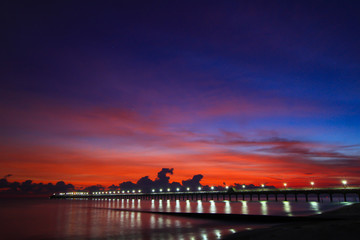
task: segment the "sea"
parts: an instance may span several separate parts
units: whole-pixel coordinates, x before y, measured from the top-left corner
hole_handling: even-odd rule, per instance
[[[317,214],[351,204],[347,202],[320,202],[314,201],[308,202],[276,201],[211,201],[167,200],[107,199],[75,199],[21,198],[0,199],[0,239],[6,240],[29,239],[111,239],[138,240],[194,240],[221,239],[228,235],[241,231],[246,231],[270,226],[267,224],[263,224],[207,219],[201,219],[188,217],[159,214],[155,212],[200,213],[213,213],[263,215],[302,216]]]

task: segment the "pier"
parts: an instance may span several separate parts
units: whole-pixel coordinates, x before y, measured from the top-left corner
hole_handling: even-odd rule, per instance
[[[237,190],[233,188],[223,191],[190,191],[182,192],[178,191],[174,192],[169,191],[167,192],[147,193],[137,192],[125,193],[118,191],[92,192],[77,192],[55,193],[49,198],[106,198],[127,199],[156,200],[195,200],[208,201],[212,200],[221,201],[225,200],[232,201],[246,200],[253,201],[305,201],[307,202],[311,200],[321,202],[325,197],[328,201],[333,202],[335,198],[345,202],[349,201],[349,197],[355,198],[357,202],[360,201],[360,187],[353,187],[351,188],[303,188],[281,189],[265,189],[267,188],[255,189]]]

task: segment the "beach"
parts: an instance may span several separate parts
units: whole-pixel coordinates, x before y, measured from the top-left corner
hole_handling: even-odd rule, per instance
[[[342,239],[346,238],[351,239],[358,239],[360,232],[360,203],[347,206],[312,217],[313,220],[308,220],[300,222],[283,223],[267,228],[243,231],[225,237],[224,240],[269,239],[275,239],[279,240],[286,239],[298,240],[311,239]]]

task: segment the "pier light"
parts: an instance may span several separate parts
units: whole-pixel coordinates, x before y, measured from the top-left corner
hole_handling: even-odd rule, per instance
[[[121,191],[117,191],[118,195],[120,192]]]
[[[242,187],[244,190],[246,188],[245,184],[243,184]]]
[[[191,189],[189,187],[185,189],[188,191]]]
[[[155,189],[152,189],[152,192],[155,192]]]
[[[211,190],[214,190],[214,186],[211,186]]]
[[[127,189],[127,193],[130,193],[129,189],[128,191]]]
[[[226,189],[229,189],[229,186],[225,186]]]
[[[132,190],[132,193],[135,193],[135,190]]]
[[[138,190],[138,193],[141,193],[141,190]]]
[[[347,180],[342,180],[342,183],[343,185],[345,189],[347,185]]]
[[[198,187],[199,192],[202,188],[200,187]]]
[[[177,188],[176,191],[180,191],[180,188]]]
[[[169,188],[166,190],[169,192],[172,190]]]
[[[123,191],[122,189],[122,193],[125,193],[124,189]]]
[[[261,187],[264,188],[266,186],[263,184],[261,184]]]
[[[158,190],[161,192],[164,190],[162,189]]]
[[[310,183],[312,187],[313,188],[315,184],[312,180]]]
[[[108,194],[108,192],[105,192],[105,194]]]
[[[283,184],[285,189],[286,189],[287,185],[287,183],[285,183]]]

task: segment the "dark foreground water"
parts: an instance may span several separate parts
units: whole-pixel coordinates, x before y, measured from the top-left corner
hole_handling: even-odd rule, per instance
[[[267,226],[253,223],[241,223],[180,217],[150,213],[113,210],[118,209],[175,212],[254,214],[265,215],[281,215],[294,216],[316,214],[348,204],[339,202],[335,203],[301,202],[252,202],[242,201],[236,202],[222,201],[216,202],[186,201],[154,200],[150,201],[138,200],[97,199],[91,200],[85,199],[81,200],[19,199],[0,199],[0,239],[127,239],[152,239],[156,240],[183,239],[219,239],[235,232]]]

